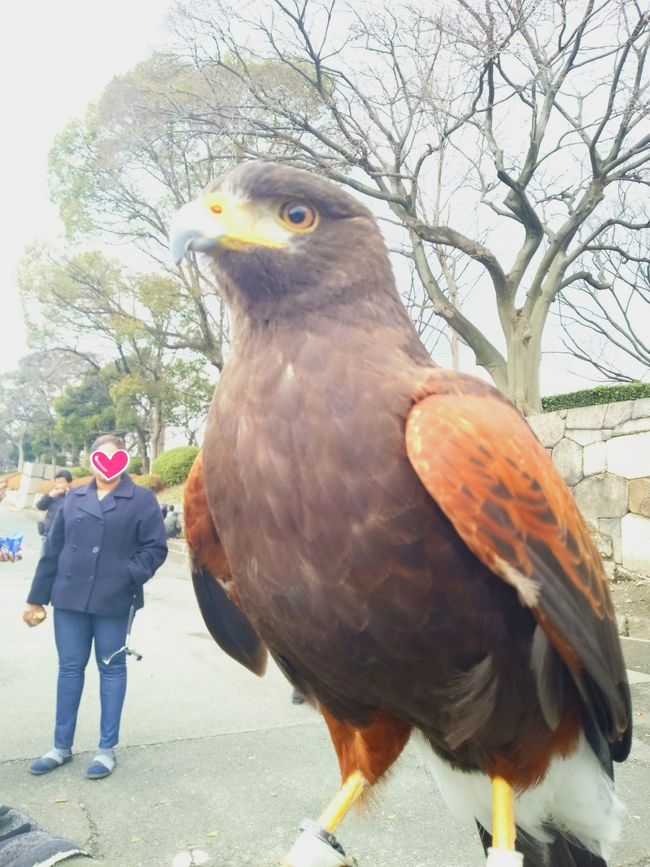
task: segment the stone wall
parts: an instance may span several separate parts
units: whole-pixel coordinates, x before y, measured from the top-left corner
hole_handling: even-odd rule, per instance
[[[571,489],[582,512],[593,531],[600,551],[611,575],[617,565],[631,571],[650,574],[650,397],[633,400],[552,412],[530,417],[528,421],[543,445],[547,448],[560,472]]]
[[[24,462],[20,486],[16,494],[13,504],[20,508],[28,508],[33,507],[34,503],[43,495],[39,492],[43,481],[49,481],[53,480],[55,471],[51,464],[46,464],[35,462]]]

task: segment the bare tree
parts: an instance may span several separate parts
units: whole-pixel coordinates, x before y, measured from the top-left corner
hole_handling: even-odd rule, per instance
[[[633,0],[456,0],[378,5],[319,0],[268,0],[264,4],[190,0],[177,6],[173,19],[178,55],[200,75],[207,103],[186,119],[197,135],[229,137],[233,158],[268,156],[311,168],[371,199],[379,214],[390,218],[409,252],[432,308],[474,352],[477,361],[525,413],[540,410],[539,375],[543,332],[552,303],[562,289],[598,271],[593,252],[613,225],[635,232],[644,222],[629,217],[649,181],[648,71],[649,13]],[[464,281],[481,281],[480,311],[471,315],[457,300],[464,297],[464,283],[451,295],[439,249],[457,252],[466,263]],[[490,309],[498,320],[500,338],[490,340],[483,325]],[[167,109],[183,111],[184,88],[176,86]],[[283,84],[280,69],[303,86],[301,98]],[[238,99],[219,99],[228,80]],[[617,210],[620,199],[631,205],[628,213]],[[437,171],[443,151],[446,155],[443,174]]]
[[[173,212],[219,171],[220,155],[213,150],[214,137],[188,130],[183,119],[170,120],[166,95],[167,88],[185,87],[189,94],[181,102],[187,115],[202,103],[201,79],[172,58],[156,55],[110,83],[97,103],[89,107],[83,120],[73,120],[57,138],[50,154],[50,186],[70,240],[128,246],[132,264],[161,272],[176,283],[174,302],[177,322],[182,321],[183,327],[161,335],[168,349],[187,349],[201,354],[219,370],[222,366],[228,331],[224,306],[211,280],[201,270],[194,256],[187,258],[181,267],[172,265],[168,249],[168,227]],[[134,248],[140,252],[140,259],[134,261]],[[175,111],[180,106],[176,96]]]
[[[563,341],[568,353],[585,364],[600,377],[619,382],[629,382],[650,377],[650,236],[646,232],[637,239],[636,245],[620,246],[614,234],[608,244],[602,244],[593,256],[598,271],[576,276],[569,291],[563,291],[559,297],[559,315],[563,329]]]
[[[19,360],[15,371],[5,376],[0,391],[0,437],[17,449],[18,469],[22,470],[25,457],[25,446],[28,441],[42,459],[48,456],[54,467],[57,453],[65,447],[64,439],[56,429],[55,401],[63,392],[69,381],[80,376],[90,367],[85,360],[65,352],[55,350],[50,352],[34,351]]]

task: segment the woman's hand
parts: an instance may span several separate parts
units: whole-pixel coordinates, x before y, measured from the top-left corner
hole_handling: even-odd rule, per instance
[[[46,612],[43,606],[41,605],[28,604],[22,616],[23,621],[30,627],[37,626],[45,620],[46,616]]]

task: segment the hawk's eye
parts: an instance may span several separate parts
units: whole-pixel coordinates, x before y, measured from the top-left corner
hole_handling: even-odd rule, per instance
[[[280,217],[283,223],[291,229],[295,231],[304,231],[313,227],[316,221],[317,217],[315,210],[308,205],[300,202],[289,202],[282,205],[280,212]]]

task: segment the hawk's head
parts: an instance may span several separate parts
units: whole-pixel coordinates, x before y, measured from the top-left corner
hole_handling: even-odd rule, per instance
[[[308,172],[279,164],[257,161],[242,164],[210,184],[200,197],[182,208],[174,218],[170,232],[170,248],[177,263],[190,250],[206,254],[212,263],[216,278],[228,300],[254,315],[283,315],[295,310],[321,308],[377,293],[383,286],[394,291],[394,283],[386,250],[375,220],[367,208],[351,195],[330,182]]]

